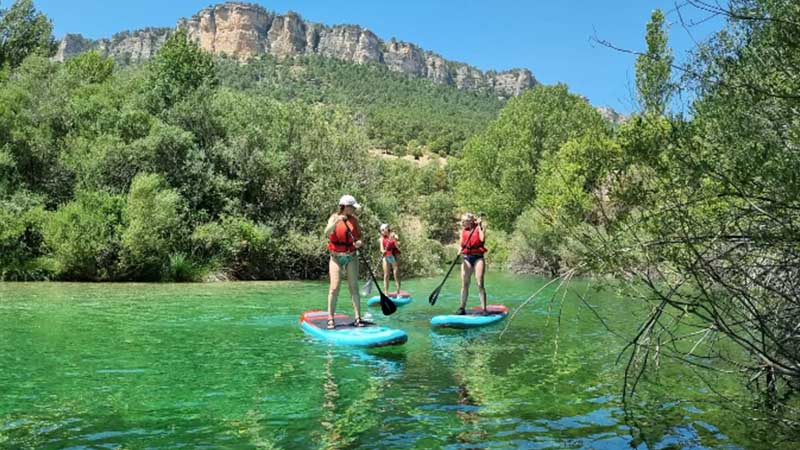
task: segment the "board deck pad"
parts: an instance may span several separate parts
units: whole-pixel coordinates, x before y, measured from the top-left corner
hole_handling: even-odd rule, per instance
[[[485,313],[482,308],[476,307],[466,310],[466,314],[462,315],[454,314],[434,316],[431,320],[431,326],[435,327],[450,328],[474,328],[489,325],[503,320],[508,314],[508,309],[506,306],[497,304],[489,304]]]
[[[363,347],[378,347],[403,344],[407,341],[408,337],[404,331],[374,324],[358,327],[352,325],[354,318],[344,314],[334,314],[335,329],[327,329],[328,312],[315,310],[302,313],[300,321],[301,327],[306,333],[319,339],[340,345]]]
[[[335,330],[360,328],[352,325],[353,319],[352,317],[342,314],[335,314],[334,316]],[[327,312],[322,311],[325,314],[316,314],[306,318],[306,322],[318,328],[327,330],[327,323],[328,317]],[[367,327],[372,326],[376,326],[374,325],[367,325]]]
[[[413,295],[412,294],[406,291],[403,290],[391,292],[386,292],[386,295],[391,298],[401,298],[410,297]]]

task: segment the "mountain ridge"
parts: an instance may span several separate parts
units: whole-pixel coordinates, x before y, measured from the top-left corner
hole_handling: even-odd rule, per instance
[[[423,49],[415,44],[394,39],[383,40],[367,28],[351,24],[330,26],[303,20],[298,13],[290,11],[285,14],[272,12],[257,4],[242,2],[226,2],[202,9],[192,17],[179,19],[175,28],[148,28],[118,33],[110,38],[92,40],[77,34],[68,34],[60,41],[55,60],[62,61],[85,51],[94,50],[128,63],[143,61],[153,56],[168,37],[178,29],[182,29],[205,50],[220,56],[225,55],[244,61],[266,53],[282,58],[304,55],[318,55],[360,64],[369,63],[384,65],[393,71],[431,80],[435,83],[452,86],[465,90],[486,90],[506,98],[518,95],[523,91],[539,83],[528,69],[514,69],[503,71],[482,71],[466,63],[447,60],[439,54]]]

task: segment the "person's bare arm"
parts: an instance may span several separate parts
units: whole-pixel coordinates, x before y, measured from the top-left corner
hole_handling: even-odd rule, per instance
[[[358,222],[354,224],[352,232],[355,233],[351,238],[355,239],[355,235],[362,236],[361,228],[359,222]],[[360,238],[354,242],[354,247],[359,248],[363,246],[363,242]]]
[[[337,223],[340,221],[342,216],[338,214],[332,214],[329,219],[325,229],[325,234],[326,236],[330,236],[334,231]]]

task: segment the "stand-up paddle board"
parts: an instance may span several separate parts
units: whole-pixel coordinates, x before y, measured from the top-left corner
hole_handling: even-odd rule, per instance
[[[334,329],[327,329],[328,312],[324,311],[312,310],[302,314],[300,320],[301,328],[308,334],[316,338],[339,345],[362,347],[377,347],[397,345],[402,345],[407,341],[408,337],[404,331],[376,325],[369,325],[362,327],[352,326],[353,318],[343,314],[335,314],[334,319],[336,325]]]
[[[489,304],[485,313],[480,306],[466,310],[466,314],[462,315],[455,314],[434,316],[431,320],[431,326],[439,328],[471,328],[480,327],[496,323],[504,319],[508,314],[508,309],[506,306],[497,304]]]
[[[398,292],[387,292],[386,294],[392,301],[395,305],[399,306],[403,306],[409,304],[412,300],[411,293],[402,290]],[[369,298],[367,302],[368,306],[376,306],[380,304],[380,296],[375,296],[370,298]]]

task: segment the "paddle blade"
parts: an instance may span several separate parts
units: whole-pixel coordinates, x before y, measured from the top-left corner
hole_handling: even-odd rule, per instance
[[[430,306],[435,304],[437,300],[442,287],[441,285],[438,287],[430,294],[429,298],[429,302]]]
[[[380,303],[381,309],[384,315],[388,316],[397,311],[397,307],[394,303],[389,297],[382,293],[381,292],[380,299]]]
[[[368,296],[370,295],[372,291],[373,282],[370,278],[364,286],[362,290],[362,295],[364,296]]]

